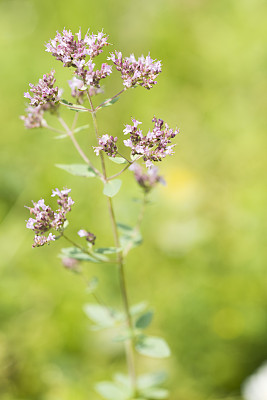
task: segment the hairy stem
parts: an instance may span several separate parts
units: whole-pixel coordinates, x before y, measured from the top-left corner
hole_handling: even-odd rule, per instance
[[[122,252],[119,252],[117,256],[117,262],[119,275],[120,287],[124,309],[126,316],[127,326],[131,333],[133,333],[133,326],[132,318],[130,312],[126,283],[124,269],[124,261]],[[135,395],[137,390],[136,381],[136,372],[134,351],[133,340],[133,334],[132,334],[130,339],[126,340],[125,343],[126,356],[129,374],[133,391],[133,395]],[[108,208],[110,216],[112,226],[114,241],[116,247],[120,247],[119,237],[117,228],[116,219],[113,206],[112,199],[108,196]],[[96,117],[96,110],[93,105],[92,100],[90,96],[88,90],[87,92],[88,99],[92,110],[92,114],[95,131],[96,138],[98,139],[99,135]],[[107,181],[106,169],[105,164],[104,156],[102,152],[100,152],[102,169],[105,181]]]

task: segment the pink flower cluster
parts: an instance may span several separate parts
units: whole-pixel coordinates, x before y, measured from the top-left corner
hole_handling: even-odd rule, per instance
[[[84,230],[86,229],[82,229],[78,231],[78,235],[81,237],[85,237],[86,240],[93,245],[95,244],[96,236],[92,233],[88,231]]]
[[[57,231],[61,231],[66,220],[66,216],[67,212],[71,211],[71,207],[75,202],[67,195],[72,189],[64,189],[60,191],[58,188],[52,191],[51,197],[58,196],[57,202],[60,208],[54,212],[50,206],[45,205],[44,200],[40,199],[37,203],[33,201],[33,207],[27,207],[34,216],[34,218],[30,218],[25,222],[27,222],[26,227],[34,231],[36,235],[34,239],[33,247],[38,247],[55,240],[55,236],[50,232],[48,236],[42,235],[46,232],[54,228]]]
[[[143,171],[142,167],[138,164],[134,163],[128,168],[134,172],[134,175],[137,182],[144,190],[147,194],[153,187],[155,187],[157,183],[161,183],[161,184],[165,185],[165,180],[159,175],[158,174],[158,168],[154,166],[153,166],[145,172]]]
[[[24,126],[28,129],[44,127],[46,127],[46,122],[43,118],[44,111],[42,106],[35,107],[29,106],[28,106],[25,111],[26,111],[26,115],[20,116],[20,119],[24,121]]]
[[[162,120],[154,117],[151,122],[154,122],[154,126],[153,130],[148,132],[146,136],[143,135],[142,130],[138,129],[138,125],[142,123],[132,118],[133,125],[127,125],[123,132],[126,134],[130,134],[130,138],[124,141],[125,146],[130,147],[132,156],[137,155],[142,156],[145,162],[147,168],[151,168],[154,162],[160,161],[168,155],[173,155],[173,147],[176,145],[168,145],[171,143],[171,139],[175,137],[179,133],[179,129],[174,130],[169,128],[167,124]]]
[[[99,87],[100,80],[105,78],[112,73],[112,67],[105,63],[102,63],[100,70],[94,70],[95,65],[91,60],[102,52],[103,52],[103,47],[109,45],[107,41],[107,37],[103,32],[99,32],[96,36],[93,32],[90,36],[87,32],[83,40],[81,36],[81,29],[76,35],[76,39],[70,30],[68,31],[64,29],[62,33],[57,32],[56,37],[46,44],[46,51],[51,52],[52,55],[62,62],[64,67],[75,67],[75,74],[82,79],[83,83],[89,86]],[[88,55],[90,59],[86,62],[85,60]]]
[[[107,134],[104,135],[98,139],[99,145],[98,147],[94,147],[94,150],[97,156],[98,156],[101,150],[105,152],[108,156],[113,157],[115,157],[117,153],[117,147],[116,143],[118,139],[117,137],[110,136]]]
[[[133,54],[130,55],[130,57],[123,58],[121,52],[115,51],[115,53],[111,53],[109,58],[115,65],[117,70],[121,72],[122,77],[124,86],[128,88],[138,85],[145,87],[146,89],[150,89],[157,83],[156,78],[161,71],[161,61],[153,60],[149,54],[146,58],[143,55],[136,60]]]
[[[80,78],[81,78],[84,83],[90,87],[91,86],[98,88],[100,87],[99,84],[101,79],[103,79],[110,75],[112,72],[112,67],[106,63],[103,63],[100,70],[94,70],[95,64],[90,59],[86,64],[84,60],[83,60],[78,63],[77,64],[77,68],[75,72],[76,75]]]
[[[98,32],[97,36],[93,34],[89,35],[88,31],[83,40],[81,34],[81,28],[76,35],[76,39],[70,30],[64,29],[62,33],[57,32],[55,38],[50,40],[46,45],[46,51],[51,53],[58,60],[62,61],[64,67],[71,67],[69,66],[77,67],[82,60],[85,60],[86,56],[89,56],[91,59],[103,52],[103,47],[109,45],[107,41],[107,36],[102,32]]]
[[[75,77],[72,78],[72,79],[68,81],[69,86],[71,89],[71,96],[75,98],[76,99],[78,104],[82,104],[84,101],[84,97],[86,93],[84,89],[83,91],[84,84],[82,80]],[[96,95],[97,94],[102,93],[102,89],[94,87],[90,86],[92,87],[89,87],[89,95],[92,96]]]
[[[53,87],[56,81],[54,77],[54,72],[56,71],[52,71],[48,74],[44,74],[42,79],[39,79],[39,82],[36,86],[30,83],[29,85],[31,88],[30,90],[33,94],[33,98],[28,91],[24,93],[24,97],[30,99],[30,105],[34,107],[42,106],[49,104],[49,108],[55,108],[59,100],[59,95],[58,91],[59,91],[58,87]]]

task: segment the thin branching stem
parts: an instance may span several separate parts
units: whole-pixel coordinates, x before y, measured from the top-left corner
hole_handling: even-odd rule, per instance
[[[60,235],[63,237],[70,243],[75,247],[80,249],[83,253],[88,255],[92,257],[98,262],[110,264],[114,264],[114,261],[110,260],[106,260],[106,261],[101,258],[102,259],[98,259],[96,254],[93,252],[81,246],[65,235],[64,232]]]
[[[129,374],[133,391],[133,395],[135,395],[137,391],[136,378],[136,374],[135,359],[133,341],[133,325],[132,318],[130,312],[127,290],[124,269],[124,260],[123,256],[122,251],[117,254],[117,262],[119,274],[120,287],[126,318],[128,328],[132,334],[130,339],[126,340],[125,343],[126,356]],[[111,197],[108,197],[108,207],[111,220],[112,227],[115,245],[118,249],[120,246],[120,244],[117,226],[113,205]],[[88,100],[92,109],[92,114],[96,137],[98,140],[99,135],[96,117],[96,110],[93,105],[92,100],[90,96],[89,91],[87,91]],[[106,170],[104,156],[100,151],[102,169],[105,180],[107,180]]]
[[[68,126],[62,117],[58,116],[59,121],[72,141],[74,145],[78,152],[85,162],[85,163],[89,165],[98,176],[102,179],[103,179],[103,177],[101,173],[96,169],[88,158],[83,151],[74,136],[73,132]]]
[[[143,156],[141,156],[136,159],[137,160],[131,161],[127,160],[124,156],[123,159],[124,157],[127,162],[128,162],[128,166],[127,164],[122,170],[115,174],[107,178],[108,182],[109,181],[119,176],[133,164],[140,158]]]
[[[129,160],[128,160],[125,156],[118,152],[117,153],[118,155],[123,158],[129,163],[133,162]]]
[[[125,171],[129,168],[132,163],[130,163],[126,165],[122,170],[115,174],[107,178],[108,182],[109,181],[119,176]]]

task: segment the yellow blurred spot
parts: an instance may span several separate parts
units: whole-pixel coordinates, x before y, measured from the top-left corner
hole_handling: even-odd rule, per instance
[[[166,197],[170,196],[177,199],[178,198],[186,197],[191,194],[193,190],[195,190],[197,182],[196,177],[193,172],[187,169],[183,168],[174,168],[167,170],[166,176],[167,184],[163,191]]]
[[[224,339],[228,339],[230,340],[235,338],[241,335],[244,329],[244,320],[241,314],[237,310],[230,308],[225,308],[218,311],[213,317],[211,323],[213,331],[220,337]]]

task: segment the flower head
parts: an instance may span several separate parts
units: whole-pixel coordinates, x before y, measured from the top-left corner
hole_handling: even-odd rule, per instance
[[[64,67],[75,67],[75,74],[81,79],[83,83],[89,87],[100,88],[99,84],[100,80],[105,78],[112,73],[112,67],[105,63],[102,64],[100,70],[95,69],[95,65],[92,60],[103,51],[103,47],[109,45],[107,39],[109,38],[103,32],[99,32],[96,35],[87,33],[83,40],[81,34],[81,29],[76,35],[76,39],[70,30],[68,31],[64,29],[62,33],[57,32],[56,37],[46,44],[46,51],[51,52],[58,60],[62,61]],[[86,57],[90,58],[86,63]],[[80,94],[80,99],[83,97]],[[77,94],[75,91],[75,98]]]
[[[59,91],[58,87],[53,88],[55,83],[54,72],[56,71],[52,71],[48,74],[44,74],[42,79],[39,79],[39,83],[36,85],[30,84],[28,85],[32,88],[29,90],[33,93],[32,97],[29,92],[24,93],[24,97],[30,99],[30,105],[34,107],[42,106],[46,106],[46,111],[49,107],[50,110],[57,108],[59,100],[60,100],[59,95]]]
[[[97,156],[99,154],[101,150],[105,152],[108,156],[113,157],[115,157],[117,153],[117,147],[116,143],[118,139],[117,137],[110,136],[107,134],[104,135],[98,139],[99,145],[99,146],[93,148]]]
[[[93,245],[95,244],[96,236],[92,233],[88,231],[84,230],[86,229],[82,229],[78,231],[78,235],[81,237],[85,237],[87,241]]]
[[[65,268],[71,270],[77,271],[77,268],[79,264],[79,261],[73,258],[67,257],[63,257],[62,259],[62,263]]]
[[[174,145],[168,145],[171,143],[171,139],[177,135],[179,131],[177,130],[170,129],[166,123],[163,120],[154,118],[151,120],[154,122],[154,126],[153,130],[148,132],[146,136],[144,136],[142,130],[138,129],[139,122],[132,117],[133,125],[126,125],[126,128],[124,130],[124,134],[130,134],[130,138],[124,141],[125,146],[130,147],[132,155],[140,155],[146,163],[147,168],[151,168],[154,162],[160,161],[168,155],[173,154],[173,149]]]
[[[117,70],[121,72],[121,74],[123,81],[123,85],[128,88],[138,85],[145,87],[146,89],[150,89],[157,83],[156,78],[161,71],[161,61],[153,60],[149,54],[146,58],[143,55],[136,60],[135,56],[131,53],[130,57],[123,58],[121,52],[115,51],[115,53],[111,53],[109,58],[115,65]]]
[[[24,126],[28,129],[44,127],[46,127],[46,122],[43,117],[44,111],[42,107],[42,106],[35,107],[29,106],[28,106],[25,111],[26,111],[26,115],[20,116],[20,119],[24,121]]]
[[[107,42],[108,37],[102,32],[100,32],[96,35],[92,33],[91,35],[87,32],[83,40],[81,34],[81,28],[76,35],[76,39],[70,30],[63,29],[62,33],[57,32],[55,38],[50,40],[46,45],[46,51],[51,53],[58,60],[62,61],[64,67],[78,67],[85,59],[88,55],[91,59],[95,57],[103,51],[103,47],[109,45],[108,40]]]
[[[157,183],[161,183],[165,186],[165,180],[159,175],[158,174],[158,168],[154,166],[153,166],[145,172],[144,172],[142,168],[139,164],[134,163],[128,168],[134,172],[134,175],[137,182],[144,190],[145,192],[149,192],[152,188],[156,186]]]
[[[55,237],[51,232],[47,237],[42,234],[53,229],[61,232],[64,224],[66,220],[66,214],[71,211],[71,207],[74,203],[72,199],[68,195],[71,189],[64,189],[60,192],[59,189],[55,189],[52,194],[52,198],[57,195],[59,197],[57,201],[59,208],[54,212],[51,207],[46,205],[45,204],[43,199],[41,199],[37,202],[33,202],[33,207],[27,207],[30,211],[34,218],[29,218],[26,222],[26,227],[34,231],[36,235],[34,241],[33,247],[37,247],[42,246],[52,240],[55,240]]]

